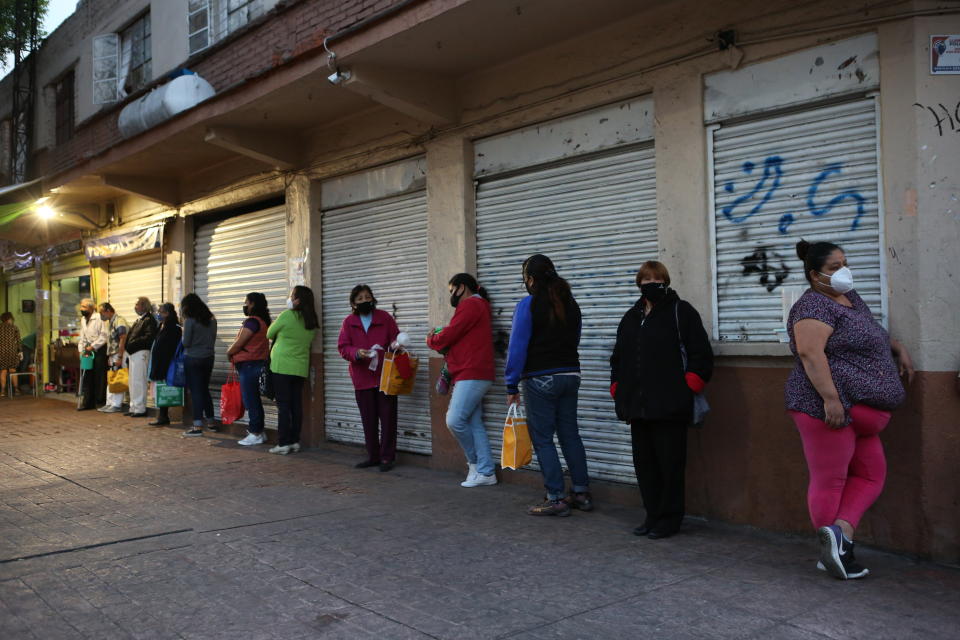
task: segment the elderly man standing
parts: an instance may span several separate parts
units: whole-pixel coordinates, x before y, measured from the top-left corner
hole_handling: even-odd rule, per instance
[[[117,314],[113,306],[108,302],[99,304],[100,317],[107,325],[108,334],[107,359],[109,368],[122,368],[125,363],[125,347],[129,326],[123,317]],[[98,410],[105,413],[118,413],[123,412],[122,405],[126,392],[114,393],[107,390],[107,404]]]
[[[158,329],[152,306],[148,298],[140,296],[135,305],[135,311],[138,318],[130,328],[125,345],[127,356],[129,380],[130,410],[126,415],[133,417],[146,417],[147,381],[150,352],[156,337]]]
[[[96,312],[96,308],[92,300],[87,297],[80,301],[81,323],[78,349],[82,355],[91,353],[95,356],[93,369],[86,372],[83,376],[83,383],[81,391],[82,401],[78,407],[78,411],[95,409],[97,404],[104,404],[106,399],[106,358],[107,344],[109,339],[107,325]]]

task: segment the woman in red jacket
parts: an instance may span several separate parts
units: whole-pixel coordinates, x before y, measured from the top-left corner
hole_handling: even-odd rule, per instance
[[[397,432],[397,396],[389,396],[379,391],[379,385],[384,352],[397,338],[399,330],[394,318],[387,312],[376,309],[376,300],[369,286],[361,283],[351,290],[350,299],[352,313],[343,320],[338,342],[338,350],[341,356],[350,363],[349,369],[363,426],[368,459],[356,464],[356,468],[365,468],[379,465],[380,471],[385,472],[393,468],[395,459]]]
[[[448,427],[458,440],[468,461],[468,476],[461,486],[472,487],[497,484],[493,459],[482,416],[482,399],[494,380],[494,370],[491,311],[486,290],[470,274],[459,273],[449,281],[450,303],[456,310],[449,325],[427,338],[428,347],[439,352],[446,352],[447,367],[454,386],[446,417]]]

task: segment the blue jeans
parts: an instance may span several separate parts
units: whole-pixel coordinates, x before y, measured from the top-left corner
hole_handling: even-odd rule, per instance
[[[587,492],[589,483],[585,451],[577,425],[577,407],[580,378],[574,375],[548,375],[530,378],[524,381],[524,398],[527,409],[527,421],[533,446],[543,474],[547,497],[552,500],[561,499],[566,496],[563,471],[553,439],[556,434],[571,476],[573,493]]]
[[[194,426],[202,426],[205,417],[211,420],[215,418],[209,386],[214,361],[214,357],[197,358],[186,356],[184,360],[184,369],[185,381],[190,394]]]
[[[482,398],[493,383],[487,380],[459,380],[454,385],[446,417],[448,427],[457,439],[464,452],[468,462],[477,465],[477,473],[489,476],[495,472],[490,446],[482,418]]]
[[[260,394],[259,380],[265,361],[257,360],[255,361],[244,361],[236,363],[235,367],[238,373],[244,407],[247,413],[249,434],[259,434],[264,431],[264,411]]]

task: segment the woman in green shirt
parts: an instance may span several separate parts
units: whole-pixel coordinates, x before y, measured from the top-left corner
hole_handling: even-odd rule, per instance
[[[267,339],[273,341],[270,357],[270,369],[272,373],[278,413],[279,444],[268,451],[271,453],[283,455],[300,450],[300,437],[303,409],[303,387],[309,371],[310,347],[319,326],[312,289],[304,286],[295,286],[287,300],[287,307],[267,329]]]

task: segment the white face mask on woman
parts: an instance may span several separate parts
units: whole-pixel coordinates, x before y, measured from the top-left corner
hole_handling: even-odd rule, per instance
[[[854,282],[852,272],[848,267],[844,266],[831,275],[824,274],[821,272],[817,272],[821,275],[830,279],[830,287],[840,294],[844,294],[854,289]]]
[[[291,298],[286,299],[286,305],[287,309],[293,310],[294,308],[294,304]]]

